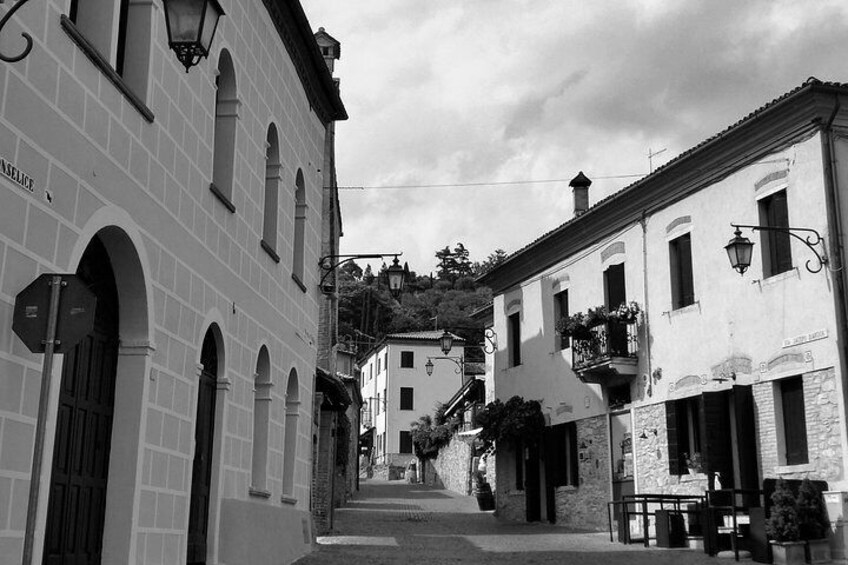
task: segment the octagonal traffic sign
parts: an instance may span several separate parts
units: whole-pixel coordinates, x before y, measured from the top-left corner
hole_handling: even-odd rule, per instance
[[[64,353],[73,348],[93,328],[96,304],[96,296],[76,274],[62,274],[56,323],[55,353]],[[44,353],[50,307],[51,287],[52,281],[56,274],[42,274],[16,296],[14,309],[12,329],[29,349],[32,353]]]

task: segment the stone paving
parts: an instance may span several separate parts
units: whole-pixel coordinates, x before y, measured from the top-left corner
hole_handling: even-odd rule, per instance
[[[330,564],[424,564],[431,565],[461,563],[510,564],[514,563],[583,565],[588,564],[667,565],[719,565],[724,562],[695,550],[646,548],[640,545],[625,545],[610,542],[608,533],[580,532],[546,524],[517,523],[500,520],[490,512],[479,512],[475,497],[462,496],[449,491],[398,481],[372,480],[361,482],[360,492],[348,505],[337,510],[334,528],[330,535],[319,537],[314,553],[298,561],[297,565]]]

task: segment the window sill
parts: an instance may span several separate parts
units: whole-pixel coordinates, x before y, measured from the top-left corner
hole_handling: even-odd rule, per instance
[[[293,506],[297,504],[297,499],[290,496],[283,495],[282,497],[281,495],[280,501],[284,504],[291,505]]]
[[[210,183],[209,189],[213,194],[231,213],[235,213],[236,209],[234,204],[232,202],[214,183]]]
[[[291,276],[292,279],[297,285],[304,293],[308,291],[305,285],[296,274],[293,273]]]
[[[701,313],[700,301],[696,301],[691,304],[675,309],[668,311],[662,313],[666,315],[671,319],[677,317],[686,315],[690,313],[697,312]]]
[[[578,487],[573,485],[562,485],[564,486],[559,486],[555,488],[559,492],[576,492],[578,489]]]
[[[796,266],[791,269],[765,278],[753,282],[758,282],[763,287],[770,287],[778,284],[788,279],[795,278],[800,278],[800,271]]]
[[[706,481],[708,477],[705,473],[688,473],[680,476],[680,482],[683,483],[693,482],[700,481]]]
[[[791,474],[805,472],[812,472],[816,470],[815,466],[811,464],[807,463],[808,464],[788,465],[775,466],[774,470],[775,474],[780,475]]]
[[[267,243],[264,239],[260,239],[260,244],[261,248],[273,259],[275,263],[280,263],[280,257],[271,246],[271,245]]]
[[[248,488],[248,492],[249,496],[259,498],[269,499],[271,495],[270,491],[265,490],[256,488],[252,486]]]
[[[60,25],[70,38],[82,51],[86,56],[109,80],[126,98],[131,105],[136,108],[145,120],[150,123],[154,123],[154,114],[129,87],[104,57],[85,37],[76,27],[66,14],[60,16]]]

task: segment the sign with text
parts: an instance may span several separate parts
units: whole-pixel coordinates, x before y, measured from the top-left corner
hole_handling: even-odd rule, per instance
[[[0,173],[1,173],[13,182],[30,193],[34,193],[34,181],[32,177],[17,167],[12,163],[1,157],[0,158]]]
[[[790,338],[784,339],[782,347],[785,348],[827,338],[828,336],[828,329],[822,329],[817,331]]]

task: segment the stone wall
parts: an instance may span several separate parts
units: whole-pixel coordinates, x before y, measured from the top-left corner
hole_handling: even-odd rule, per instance
[[[693,475],[687,474],[678,476],[669,474],[669,453],[665,405],[661,403],[638,408],[634,412],[634,430],[649,430],[645,437],[635,442],[636,468],[639,492],[646,493],[690,495],[701,495],[708,486],[707,475],[701,473]],[[656,434],[650,432],[656,429]]]
[[[778,476],[797,479],[806,478],[834,481],[842,479],[842,456],[839,399],[834,368],[829,368],[804,374],[803,381],[809,464],[792,467],[782,467],[778,451],[778,431],[774,402],[776,381],[761,382],[752,387],[756,409],[756,419],[761,478],[774,478]]]
[[[578,446],[586,446],[579,448],[579,487],[570,486],[558,487],[556,493],[556,524],[582,529],[606,530],[608,526],[607,519],[607,504],[610,499],[610,476],[608,428],[606,415],[576,421]]]
[[[494,457],[497,469],[497,479],[493,486],[496,502],[496,515],[507,520],[522,521],[526,520],[526,504],[524,491],[516,487],[516,477],[515,473],[517,456],[514,445],[499,445]]]
[[[471,480],[471,461],[473,456],[472,439],[467,439],[454,435],[449,445],[441,449],[430,467],[434,472],[433,477],[427,477],[427,481],[434,480],[426,484],[441,484],[444,488],[463,495],[471,494],[473,484]]]

